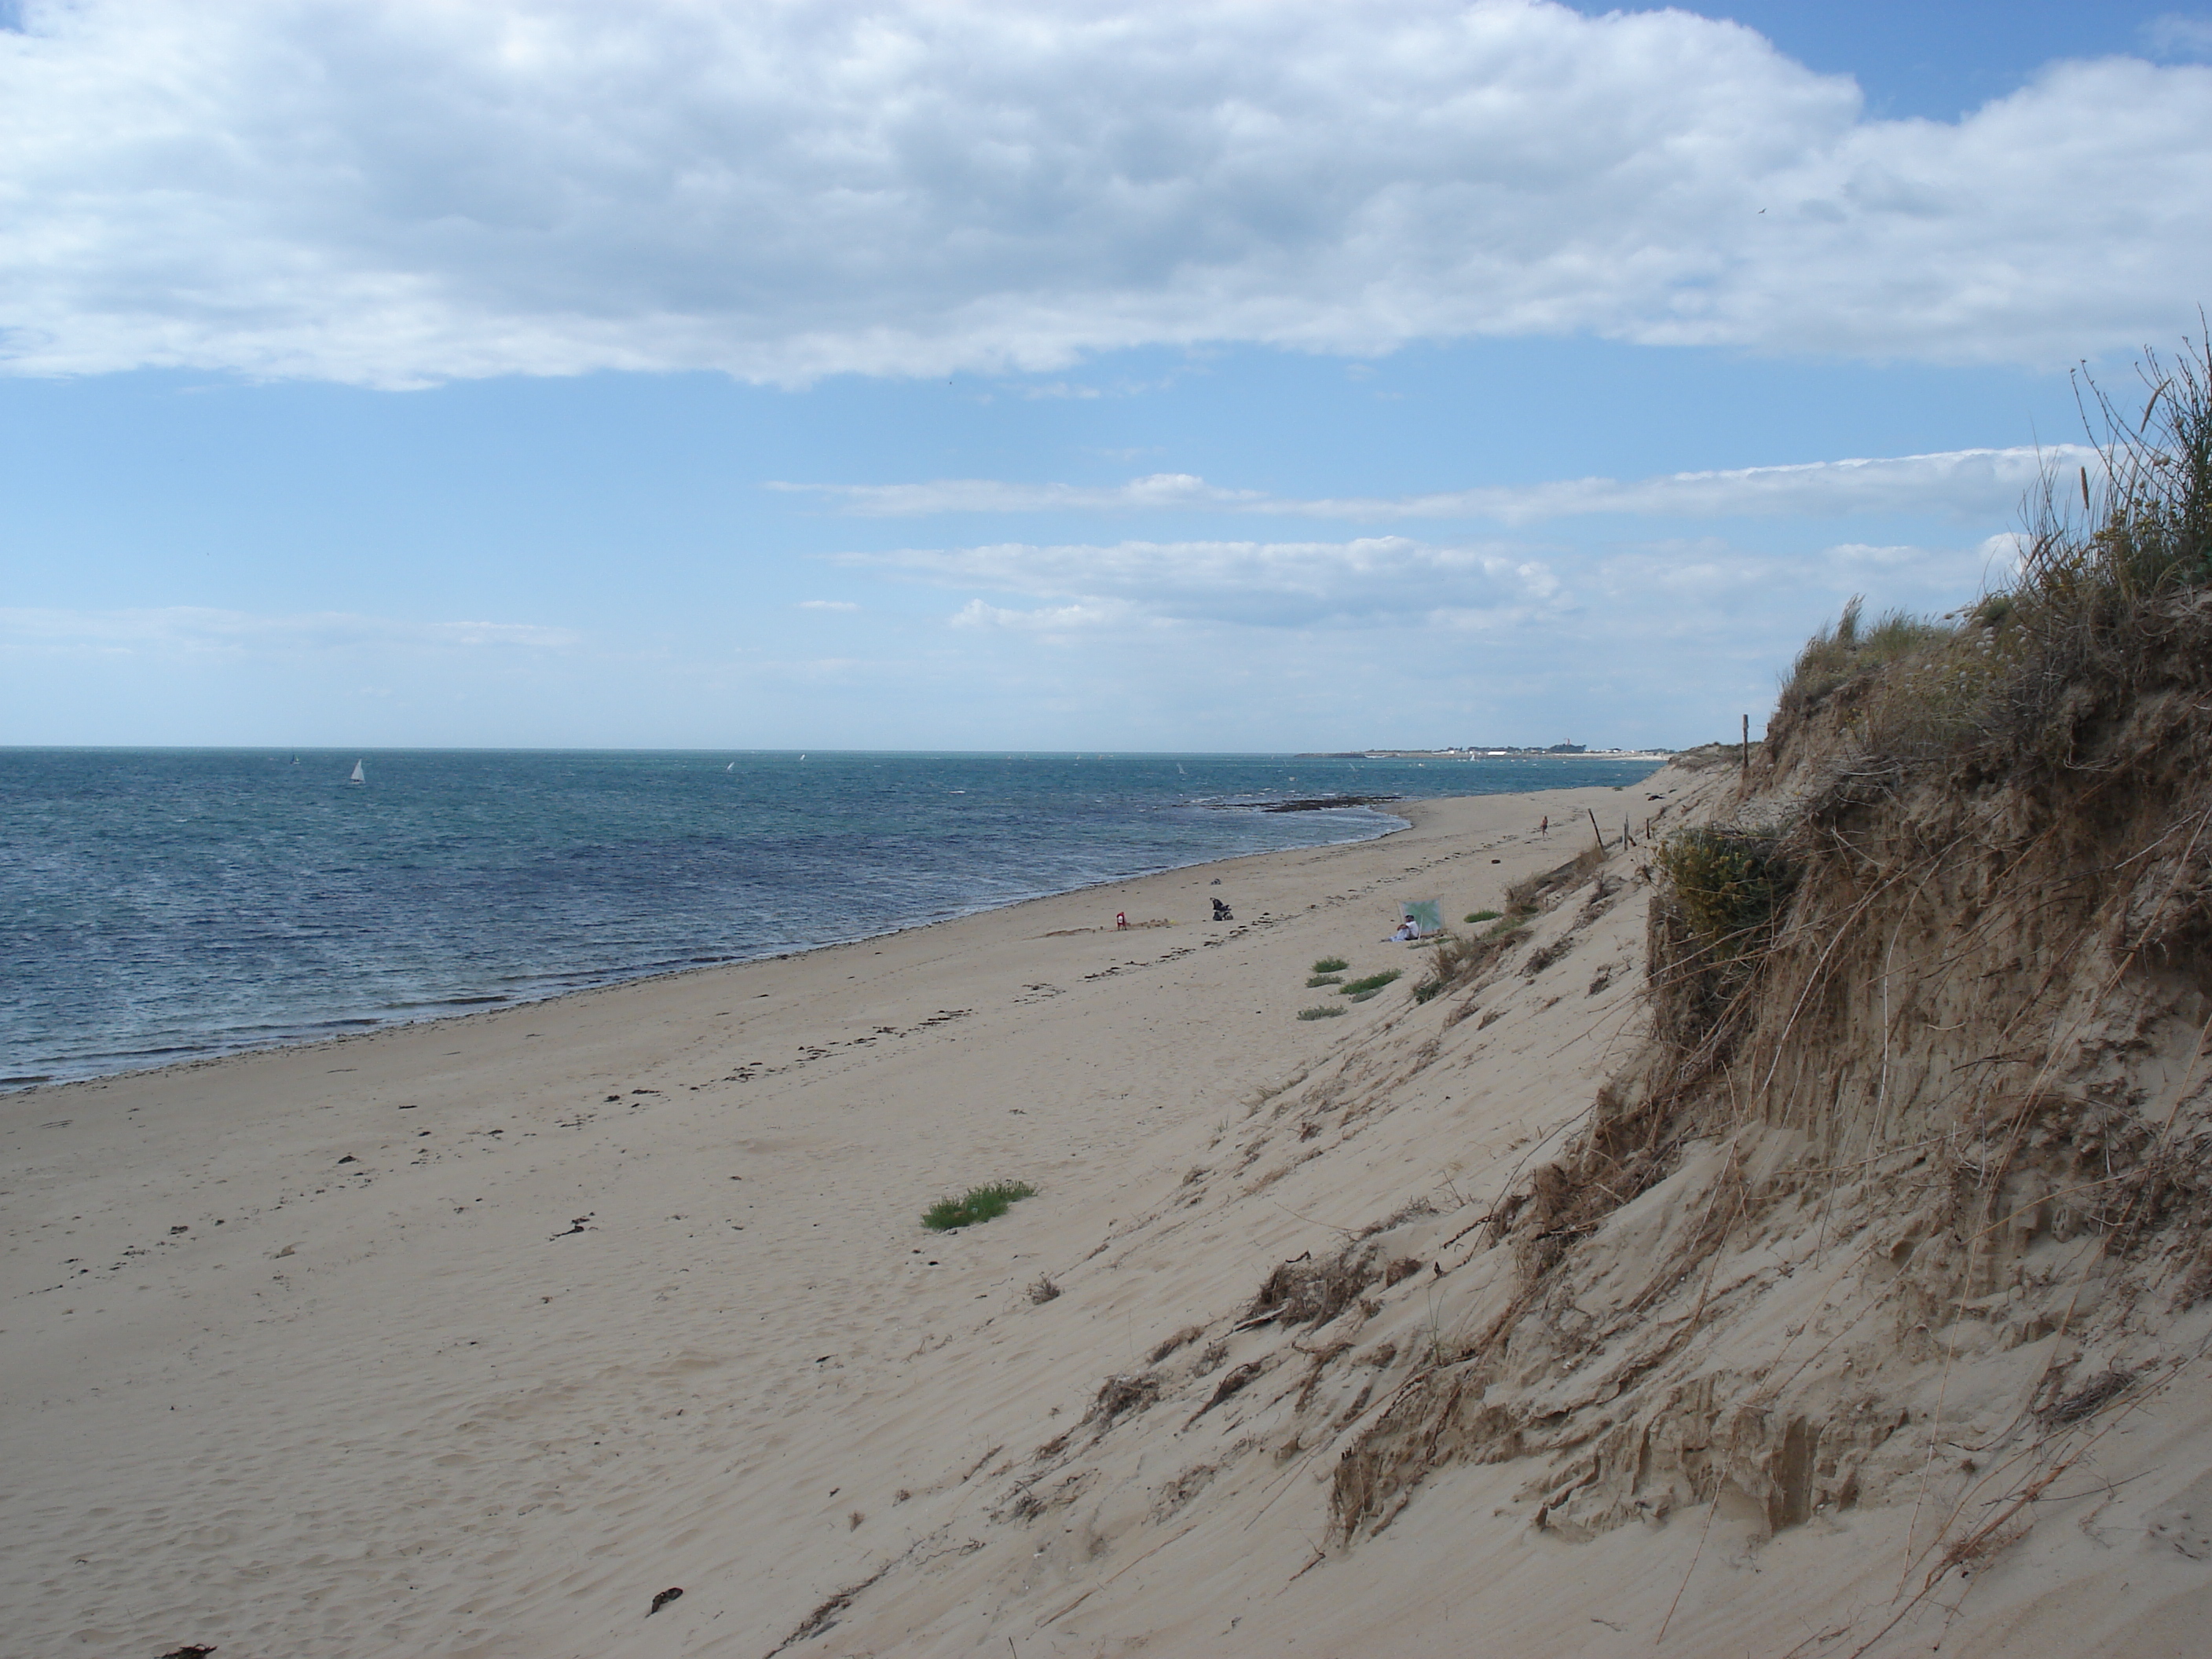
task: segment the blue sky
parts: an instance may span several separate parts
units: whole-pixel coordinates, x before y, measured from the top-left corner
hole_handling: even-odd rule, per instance
[[[0,18],[0,743],[1268,750],[1486,742],[1687,744],[1762,718],[1794,647],[1846,599],[1942,611],[2002,572],[2022,490],[2081,435],[2069,368],[2126,383],[2136,349],[2195,335],[2212,226],[2212,15],[2154,6],[1747,4],[1707,16],[1522,3],[988,7],[224,3],[31,3]]]

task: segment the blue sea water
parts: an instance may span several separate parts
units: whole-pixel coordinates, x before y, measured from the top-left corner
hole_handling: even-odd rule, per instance
[[[477,751],[378,752],[0,749],[0,1089],[77,1079],[560,994],[586,986],[855,939],[1095,883],[1247,853],[1371,838],[1401,825],[1384,808],[1267,813],[1266,802],[1340,793],[1419,797],[1637,782],[1652,763],[1573,756],[1426,762],[1277,757]]]

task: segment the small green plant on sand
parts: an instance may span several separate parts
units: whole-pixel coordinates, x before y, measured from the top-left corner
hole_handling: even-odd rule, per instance
[[[1302,1021],[1307,1021],[1340,1017],[1346,1012],[1342,1006],[1331,1005],[1308,1007],[1298,1012],[1297,1018]]]
[[[1312,964],[1311,971],[1316,974],[1329,974],[1341,972],[1350,965],[1345,958],[1331,956],[1319,959]]]
[[[1495,909],[1483,908],[1469,914],[1463,919],[1467,924],[1476,924],[1501,919],[1502,913]]]
[[[1316,974],[1304,982],[1309,989],[1339,985],[1344,982],[1340,974]]]
[[[1364,1001],[1401,976],[1401,969],[1389,969],[1346,982],[1341,988],[1341,993],[1354,1001]]]
[[[1035,1194],[1035,1188],[1024,1182],[1005,1182],[972,1188],[962,1199],[941,1198],[924,1213],[923,1224],[933,1231],[945,1231],[979,1224],[1005,1214],[1014,1202]]]

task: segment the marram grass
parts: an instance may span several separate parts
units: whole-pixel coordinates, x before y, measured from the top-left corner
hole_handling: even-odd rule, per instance
[[[923,1217],[923,1225],[933,1231],[945,1231],[979,1224],[1005,1214],[1014,1202],[1035,1194],[1035,1188],[1024,1182],[1002,1182],[973,1188],[962,1198],[943,1198],[930,1206]]]
[[[1364,1000],[1401,977],[1402,970],[1394,969],[1347,981],[1341,988],[1341,994],[1357,1000]]]

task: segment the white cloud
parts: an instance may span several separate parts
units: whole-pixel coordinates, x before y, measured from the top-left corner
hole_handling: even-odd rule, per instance
[[[992,480],[946,480],[903,485],[811,485],[776,482],[767,487],[780,491],[817,494],[836,501],[844,511],[860,516],[901,517],[955,512],[969,513],[1115,510],[1233,507],[1269,511],[1270,502],[1262,491],[1218,488],[1191,474],[1154,474],[1119,485],[1093,487],[1054,483],[1029,484]]]
[[[2170,13],[2154,17],[2142,26],[2141,35],[2152,50],[2165,57],[2201,58],[2212,56],[2212,18]]]
[[[2041,450],[2026,447],[1671,474],[1632,482],[1595,477],[1397,497],[1297,500],[1213,486],[1190,474],[1160,474],[1103,488],[957,479],[907,485],[771,485],[774,489],[817,492],[856,516],[908,516],[953,513],[1210,508],[1285,515],[1362,520],[1477,519],[1517,526],[1595,513],[1680,517],[1831,515],[1858,512],[1935,512],[1965,517],[2012,511],[2047,470],[2102,465],[2096,450],[2062,444]]]
[[[155,653],[210,656],[337,651],[369,647],[453,651],[491,647],[556,649],[577,644],[581,636],[568,629],[518,623],[470,621],[419,623],[338,612],[272,617],[196,605],[106,610],[0,607],[0,647],[127,655]]]
[[[1481,489],[1390,500],[1341,500],[1285,504],[1279,510],[1342,517],[1469,517],[1516,525],[1599,513],[1674,517],[1823,516],[1860,512],[1940,512],[1970,517],[2013,510],[2048,467],[2096,464],[2096,452],[2083,447],[2059,446],[2050,448],[1978,449],[1895,458],[1849,459],[1674,474],[1628,482],[1598,477]]]
[[[1139,608],[1122,602],[1092,601],[1025,610],[997,607],[975,599],[951,617],[951,623],[956,628],[982,629],[1009,629],[1044,633],[1059,633],[1128,624],[1144,620]]]
[[[1586,331],[1633,341],[2046,365],[2170,338],[2187,325],[2212,246],[2212,69],[2120,58],[2063,64],[1957,123],[1868,120],[1851,81],[1809,72],[1743,27],[1674,10],[1588,17],[1540,0],[1199,0],[1082,8],[514,0],[505,5],[328,0],[30,0],[22,32],[0,33],[0,351],[18,373],[62,374],[174,364],[390,385],[494,374],[706,368],[784,382],[831,374],[1045,369],[1119,346],[1235,340],[1369,356],[1413,339]]]
[[[797,608],[809,611],[844,613],[858,611],[861,607],[855,602],[836,600],[810,599],[798,602]]]
[[[1011,613],[977,601],[959,615],[963,625],[1051,628],[1165,619],[1284,628],[1417,618],[1442,608],[1524,615],[1564,605],[1560,586],[1545,562],[1522,550],[1446,547],[1393,537],[1330,543],[1194,542],[1048,545],[1014,543],[969,548],[835,556],[837,562],[945,586],[1064,601],[1048,611],[1022,614],[1062,620],[1010,623]]]
[[[836,563],[945,587],[1030,601],[1013,605],[972,596],[948,620],[958,629],[1068,636],[1177,627],[1217,629],[1212,651],[1228,662],[1244,647],[1224,643],[1218,631],[1346,633],[1413,649],[1425,629],[1490,633],[1511,639],[1515,653],[1601,658],[1625,641],[1711,639],[1715,629],[1739,626],[1760,637],[1802,633],[1858,592],[1874,611],[1948,611],[2005,580],[2014,568],[2017,538],[2005,534],[1963,546],[1838,544],[1793,555],[1746,548],[1712,536],[1578,549],[1509,544],[1445,545],[1389,536],[1339,542],[1125,542],[1111,544],[1004,544],[832,556]],[[1680,664],[1652,670],[1678,675]]]

